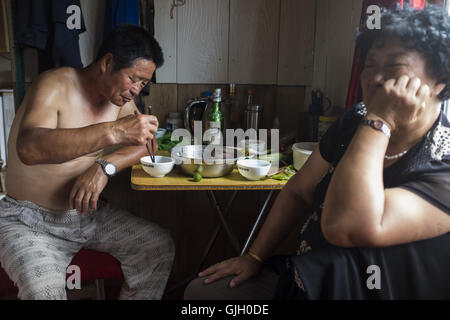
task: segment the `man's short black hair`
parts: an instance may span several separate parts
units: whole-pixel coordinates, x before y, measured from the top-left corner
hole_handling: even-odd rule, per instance
[[[360,51],[360,70],[362,70],[369,50],[377,40],[383,41],[387,36],[392,36],[400,40],[405,47],[413,49],[423,54],[426,60],[429,75],[441,83],[445,83],[446,86],[438,97],[442,102],[450,98],[450,19],[446,9],[433,5],[427,5],[424,10],[416,10],[409,6],[387,9],[383,9],[381,13],[381,29],[375,29],[371,30],[365,25],[362,31],[358,35],[356,44]]]
[[[144,29],[138,26],[129,24],[121,24],[111,31],[111,32],[103,42],[99,50],[97,57],[98,60],[108,53],[112,53],[114,60],[114,67],[113,71],[117,71],[121,69],[131,67],[137,59],[146,59],[154,62],[157,68],[163,65],[164,61],[162,50],[155,38],[148,32]]]

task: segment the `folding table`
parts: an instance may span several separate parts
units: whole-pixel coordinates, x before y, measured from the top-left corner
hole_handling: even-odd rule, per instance
[[[207,191],[211,204],[214,208],[219,216],[220,222],[215,229],[203,254],[195,274],[199,272],[211,249],[221,227],[223,227],[237,255],[241,255],[245,254],[251,242],[269,203],[273,196],[276,190],[281,190],[287,181],[280,181],[268,178],[257,181],[250,181],[241,176],[236,168],[228,176],[217,178],[205,178],[198,182],[194,182],[192,178],[182,173],[180,168],[176,167],[173,171],[164,177],[160,178],[153,178],[146,173],[140,164],[133,166],[131,174],[131,186],[134,190],[149,191],[161,191],[165,190],[178,191]],[[270,190],[258,215],[243,247],[241,248],[236,236],[227,221],[226,216],[235,198],[238,191],[247,191],[250,190]],[[223,210],[217,202],[215,192],[224,190],[233,191],[230,199]]]

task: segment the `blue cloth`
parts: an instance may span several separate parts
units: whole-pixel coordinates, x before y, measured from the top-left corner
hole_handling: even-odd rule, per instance
[[[114,28],[118,25],[124,23],[139,25],[140,4],[140,0],[107,0],[105,8],[104,29],[103,38],[105,39]]]
[[[70,15],[66,12],[68,7],[72,5],[76,5],[81,9],[81,5],[79,0],[17,0],[17,12],[18,42],[20,45],[34,47],[44,51],[47,56],[53,58],[53,66],[47,66],[47,69],[56,66],[68,66],[76,68],[83,68],[79,47],[79,35],[86,30],[82,14],[81,15],[81,28],[71,30],[67,28],[66,22]],[[43,71],[40,67],[40,71]]]

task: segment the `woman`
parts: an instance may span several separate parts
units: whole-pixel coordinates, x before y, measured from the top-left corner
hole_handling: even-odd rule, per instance
[[[449,98],[450,59],[450,24],[448,14],[440,8],[429,6],[423,11],[416,11],[410,8],[386,10],[382,13],[380,30],[365,30],[358,36],[357,45],[360,49],[362,65],[361,79],[363,102],[348,111],[331,127],[305,165],[289,182],[279,195],[263,227],[246,255],[229,259],[206,269],[186,288],[185,299],[267,299],[274,298],[395,298],[450,297],[450,288],[422,262],[420,258],[431,254],[435,266],[441,266],[441,271],[450,260],[450,155],[450,124],[441,111],[441,103]],[[265,264],[285,235],[304,218],[308,217],[300,235],[297,255],[286,258],[276,257]]]

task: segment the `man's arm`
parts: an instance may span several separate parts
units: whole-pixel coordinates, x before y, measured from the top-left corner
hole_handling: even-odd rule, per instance
[[[77,178],[70,193],[69,200],[70,206],[75,209],[80,213],[87,215],[90,210],[96,210],[99,197],[108,182],[108,179],[99,164],[94,163],[87,171]],[[133,146],[123,147],[108,154],[103,157],[106,160],[114,164],[118,172],[139,162],[139,159],[147,154],[146,146],[140,146]],[[120,119],[134,116],[135,112],[139,113],[133,101],[130,103],[123,107],[118,117]],[[155,117],[156,122],[156,126],[159,125]]]
[[[147,149],[144,144],[139,146],[129,146],[120,148],[102,157],[115,165],[118,172],[131,166],[138,163],[141,157],[148,155]],[[139,112],[133,100],[125,106],[121,108],[118,118],[119,119],[125,118],[134,115]],[[160,125],[156,119],[156,126]]]
[[[17,150],[20,160],[27,165],[44,164],[57,164],[66,162],[87,154],[101,150],[106,147],[119,144],[128,145],[144,145],[148,139],[152,138],[157,126],[156,118],[142,115],[137,116],[131,115],[117,121],[100,123],[81,128],[67,129],[58,129],[58,116],[61,111],[61,101],[65,101],[61,96],[65,91],[64,85],[58,82],[58,78],[51,73],[43,75],[29,90],[22,106],[26,109],[20,126],[17,141]]]

